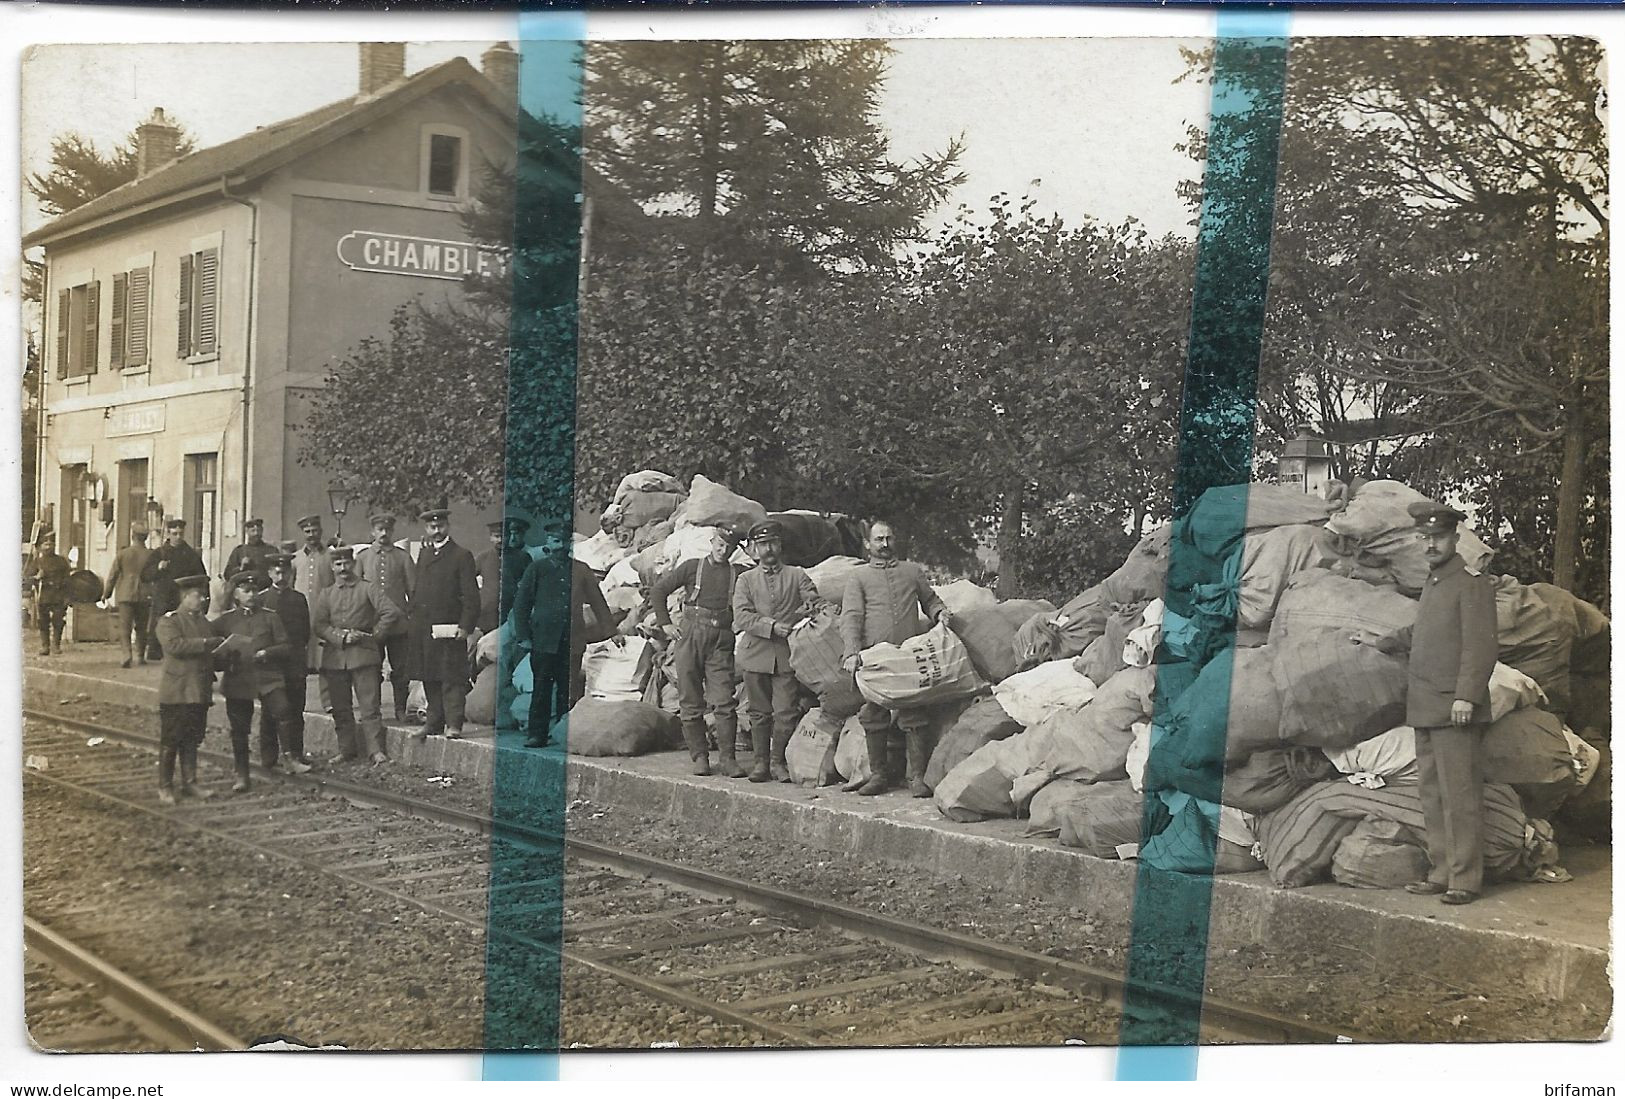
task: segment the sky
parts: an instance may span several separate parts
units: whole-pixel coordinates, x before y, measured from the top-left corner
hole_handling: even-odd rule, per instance
[[[880,112],[896,157],[906,159],[941,148],[956,135],[964,135],[966,184],[935,214],[938,222],[949,220],[960,202],[980,210],[997,191],[1037,196],[1040,211],[1114,222],[1137,217],[1155,237],[1169,231],[1189,235],[1189,212],[1174,194],[1179,180],[1196,174],[1192,162],[1174,150],[1189,124],[1205,122],[1208,90],[1198,82],[1173,83],[1184,68],[1175,39],[1074,39],[897,41]],[[355,93],[358,74],[354,44],[256,44],[36,46],[24,60],[21,149],[23,172],[45,170],[52,136],[74,129],[107,151],[160,105],[207,146]],[[458,55],[475,64],[489,42],[409,44],[406,69],[412,73]],[[45,221],[29,199],[24,202],[23,231],[30,231]]]

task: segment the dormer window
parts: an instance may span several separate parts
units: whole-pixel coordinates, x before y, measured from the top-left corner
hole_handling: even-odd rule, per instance
[[[448,199],[459,199],[467,197],[467,135],[458,128],[446,126],[425,127],[422,140],[421,159],[422,190],[430,196]]]

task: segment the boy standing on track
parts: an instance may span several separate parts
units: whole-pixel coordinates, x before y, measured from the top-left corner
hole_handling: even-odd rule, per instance
[[[179,578],[174,582],[179,594],[180,607],[160,617],[157,624],[158,639],[163,651],[163,665],[159,688],[160,746],[158,800],[167,805],[174,805],[173,779],[177,754],[180,759],[183,797],[208,798],[211,792],[196,787],[197,749],[204,737],[214,678],[212,654],[224,642],[202,612],[210,581],[206,574]]]
[[[231,581],[232,609],[212,622],[215,632],[228,639],[229,661],[221,687],[225,697],[237,779],[232,792],[246,792],[250,787],[250,733],[256,698],[273,720],[273,728],[261,728],[261,761],[267,768],[278,763],[276,732],[281,732],[281,767],[287,773],[302,773],[311,769],[293,755],[291,739],[294,728],[281,669],[290,647],[278,616],[259,605],[260,592],[270,584],[264,573],[250,571],[237,574]]]

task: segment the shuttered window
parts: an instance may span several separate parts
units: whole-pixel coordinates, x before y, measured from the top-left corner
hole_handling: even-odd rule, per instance
[[[133,369],[146,366],[148,361],[148,342],[151,270],[147,266],[115,275],[113,283],[113,304],[110,328],[110,361],[113,369]]]
[[[181,257],[180,264],[177,352],[181,357],[203,357],[215,355],[218,349],[219,323],[219,247],[209,247]]]
[[[84,377],[97,372],[99,309],[99,282],[92,282],[58,291],[56,344],[58,376],[65,379]]]
[[[118,371],[126,366],[125,346],[127,302],[128,298],[128,273],[115,273],[113,280],[113,295],[110,325],[110,367]]]

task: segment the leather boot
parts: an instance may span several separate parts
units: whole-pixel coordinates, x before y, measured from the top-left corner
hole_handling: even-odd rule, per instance
[[[233,793],[241,793],[246,792],[251,788],[249,747],[246,739],[238,740],[233,738],[233,747],[234,767],[237,778],[232,787]]]
[[[175,805],[175,795],[173,791],[173,782],[178,749],[171,745],[163,745],[160,749],[160,757],[158,769],[158,799],[163,805]]]
[[[736,746],[737,732],[735,719],[719,720],[716,731],[718,758],[716,773],[729,778],[744,778],[748,772],[737,761]]]
[[[819,787],[838,785],[843,781],[836,764],[838,741],[834,741],[827,749],[820,763],[817,783]]]
[[[924,776],[928,762],[926,741],[927,733],[923,731],[908,731],[906,735],[906,779],[911,797],[922,798],[930,797],[932,790],[925,784]]]
[[[772,733],[771,741],[770,772],[773,779],[782,783],[792,782],[786,759],[786,750],[792,731],[775,729]]]
[[[749,776],[749,782],[758,783],[770,781],[773,777],[770,766],[770,755],[771,747],[770,730],[764,727],[758,728],[753,726],[751,732],[753,747],[754,766]]]
[[[182,748],[180,755],[180,768],[182,780],[180,796],[205,800],[214,796],[212,791],[197,785],[196,778],[197,770],[196,747]]]
[[[891,788],[888,757],[889,729],[877,732],[865,731],[866,747],[871,773],[870,777],[858,787],[857,793],[862,796],[874,796],[883,793]]]
[[[684,741],[692,761],[691,773],[700,776],[709,776],[712,772],[709,759],[708,746],[703,721],[683,721],[682,726]]]

